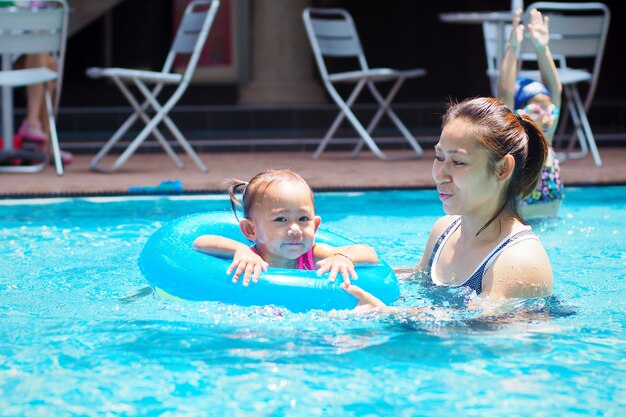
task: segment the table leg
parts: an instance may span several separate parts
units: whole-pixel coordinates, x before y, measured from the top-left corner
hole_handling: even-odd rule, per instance
[[[12,88],[7,86],[2,86],[2,115],[3,137],[4,141],[2,149],[7,152],[13,152],[13,105]],[[12,65],[10,54],[4,54],[2,57],[2,70],[5,71],[11,70]]]

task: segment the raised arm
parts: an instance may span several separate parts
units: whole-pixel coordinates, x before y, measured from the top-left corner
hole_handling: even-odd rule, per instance
[[[542,17],[541,13],[537,10],[533,9],[530,16],[530,22],[528,26],[534,49],[536,54],[537,60],[543,83],[551,94],[552,101],[556,108],[560,109],[561,105],[561,100],[562,86],[558,78],[558,74],[553,57],[549,48],[549,20],[548,16]]]
[[[350,278],[359,279],[355,269],[356,264],[375,264],[379,261],[376,251],[368,245],[358,244],[339,247],[334,247],[324,244],[316,244],[314,248],[314,255],[315,259],[319,259],[316,263],[319,275],[330,271],[329,278],[331,282],[335,281],[337,274],[341,275],[345,284],[350,285]]]
[[[259,255],[255,253],[246,245],[242,243],[231,239],[216,235],[202,235],[193,241],[193,249],[210,255],[225,258],[232,258],[233,261],[225,273],[230,274],[234,272],[232,280],[236,284],[243,273],[243,285],[247,286],[251,278],[255,284],[260,277],[261,273],[267,269],[269,265]]]
[[[510,37],[504,56],[501,63],[500,74],[498,82],[498,97],[509,109],[514,110],[514,93],[518,62],[517,59],[517,54],[523,38],[524,26],[520,24],[521,19],[522,9],[516,10],[512,25]]]

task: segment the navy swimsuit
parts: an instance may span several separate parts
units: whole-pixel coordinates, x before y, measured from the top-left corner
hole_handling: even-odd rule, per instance
[[[470,277],[462,284],[457,286],[466,286],[474,290],[479,295],[482,291],[482,279],[486,270],[497,257],[507,246],[529,238],[538,239],[532,231],[530,226],[525,226],[523,230],[513,233],[505,238],[495,249],[491,251]],[[439,285],[447,285],[436,279],[434,272],[442,247],[451,234],[459,227],[461,218],[455,219],[442,234],[434,246],[429,262],[429,270],[431,278],[434,284]]]

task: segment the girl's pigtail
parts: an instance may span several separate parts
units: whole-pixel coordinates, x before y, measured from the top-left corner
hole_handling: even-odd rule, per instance
[[[245,200],[243,205],[236,196],[236,194],[241,188],[243,193],[242,200],[245,199],[245,195],[246,187],[248,186],[248,182],[237,180],[230,180],[227,184],[227,189],[231,204],[231,208],[238,222],[240,220],[238,216],[238,211],[237,207],[243,208],[244,212],[244,217],[246,217],[248,213],[245,213]]]

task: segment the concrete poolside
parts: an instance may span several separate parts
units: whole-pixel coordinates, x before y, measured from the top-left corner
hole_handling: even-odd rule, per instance
[[[73,163],[65,167],[65,175],[58,178],[52,166],[39,173],[29,174],[0,173],[0,198],[20,197],[125,194],[129,187],[155,186],[163,181],[174,180],[182,181],[184,191],[192,193],[209,192],[223,192],[223,182],[230,178],[248,179],[258,172],[268,168],[289,168],[301,174],[316,190],[384,188],[409,188],[432,187],[431,167],[434,154],[432,150],[427,150],[422,158],[417,160],[382,161],[369,153],[363,153],[358,159],[353,159],[348,152],[326,151],[318,161],[311,160],[312,151],[280,152],[213,152],[200,155],[209,169],[208,173],[201,173],[188,158],[182,157],[187,169],[179,170],[165,153],[135,155],[115,173],[97,173],[90,171],[89,166],[92,155],[77,155]],[[610,184],[626,184],[626,147],[602,147],[600,151],[604,166],[596,168],[590,155],[578,160],[570,159],[561,164],[563,178],[566,185]],[[411,155],[406,151],[395,151],[392,155]]]

